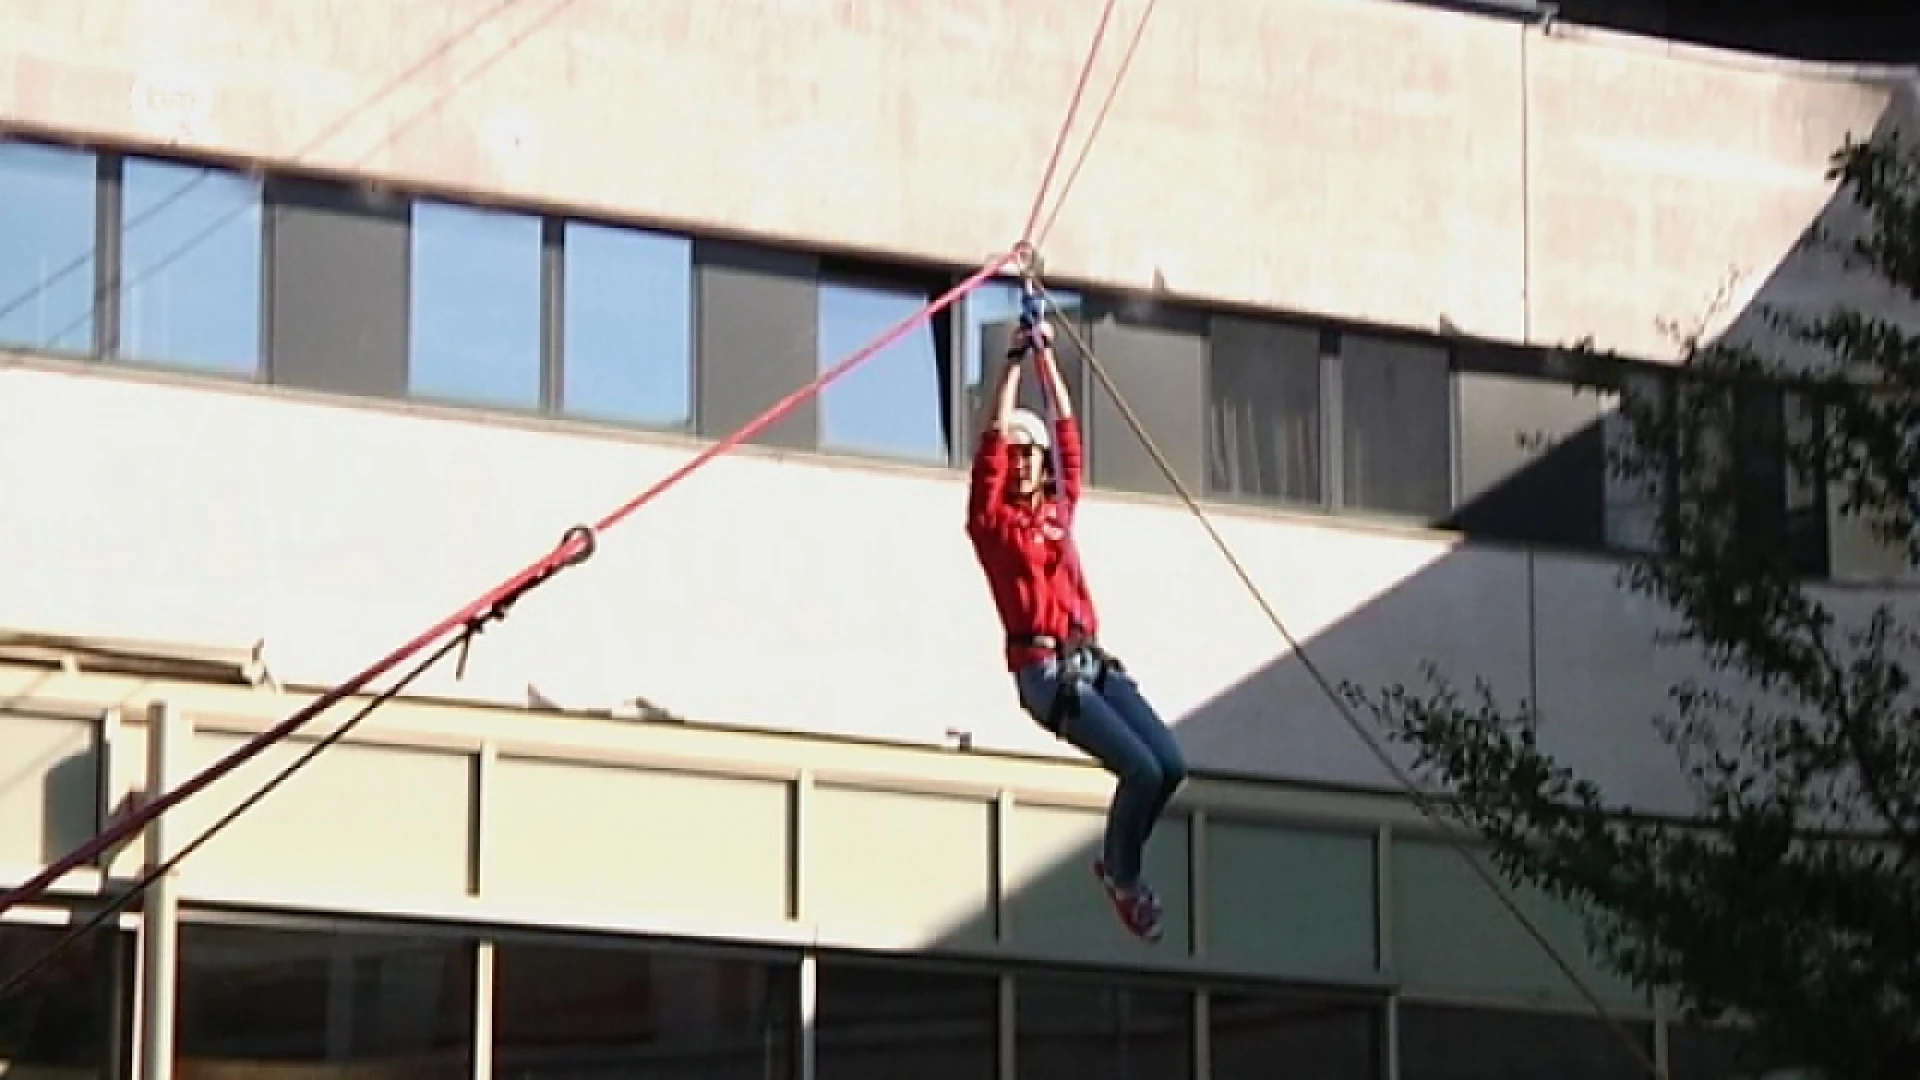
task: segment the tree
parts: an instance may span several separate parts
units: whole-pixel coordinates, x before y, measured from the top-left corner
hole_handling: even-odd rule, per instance
[[[1842,595],[1804,579],[1779,531],[1778,502],[1762,498],[1764,461],[1800,484],[1831,485],[1843,505],[1920,565],[1920,336],[1887,316],[1844,306],[1820,313],[1761,311],[1776,333],[1768,346],[1689,342],[1666,392],[1634,392],[1617,357],[1578,347],[1584,382],[1619,392],[1621,443],[1609,467],[1657,502],[1657,543],[1623,567],[1623,587],[1656,600],[1673,618],[1661,642],[1697,651],[1702,674],[1670,687],[1666,711],[1652,721],[1688,779],[1698,810],[1684,821],[1632,812],[1543,748],[1533,703],[1505,706],[1483,679],[1467,692],[1429,665],[1426,687],[1344,691],[1412,754],[1415,771],[1449,789],[1443,805],[1484,837],[1492,863],[1513,884],[1535,887],[1581,911],[1597,958],[1643,989],[1661,988],[1682,1015],[1698,1022],[1737,1022],[1758,1057],[1840,1079],[1920,1076],[1920,687],[1920,632],[1887,594]],[[1852,235],[1813,238],[1904,303],[1920,303],[1920,152],[1887,135],[1840,149],[1830,175],[1859,223]]]

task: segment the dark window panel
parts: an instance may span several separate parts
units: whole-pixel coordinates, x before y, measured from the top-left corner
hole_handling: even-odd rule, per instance
[[[569,220],[562,229],[562,370],[559,405],[567,415],[646,427],[690,428],[693,409],[694,299],[692,241],[684,237]]]
[[[1542,378],[1461,370],[1456,377],[1460,432],[1460,494],[1448,524],[1475,538],[1598,549],[1604,546],[1605,483],[1601,404],[1596,394]]]
[[[0,977],[9,980],[37,963],[40,969],[0,1001],[0,1062],[11,1073],[27,1076],[118,1077],[124,1075],[132,1011],[132,936],[120,930],[93,930],[51,952],[67,932],[65,927],[0,925]]]
[[[717,241],[698,241],[695,246],[699,373],[697,390],[700,433],[718,438],[733,434],[778,401],[812,381],[816,372],[818,260],[812,256]],[[800,401],[784,418],[757,433],[750,442],[796,449],[815,448],[818,418],[817,395]]]
[[[1208,488],[1215,495],[1294,503],[1322,503],[1326,499],[1324,427],[1320,334],[1317,330],[1220,315],[1211,321],[1208,380]]]
[[[0,139],[0,344],[83,354],[93,348],[98,165],[93,154],[23,141]]]
[[[234,171],[129,156],[122,164],[118,339],[116,355],[131,361],[250,377],[261,370],[263,246],[262,181]]]
[[[1384,1006],[1378,1002],[1278,992],[1214,992],[1209,1000],[1210,1059],[1212,1080],[1268,1080],[1280,1071],[1291,1080],[1381,1080],[1385,1075]]]
[[[918,1080],[993,1080],[997,1076],[999,1015],[998,978],[992,975],[859,963],[827,957],[819,963],[815,1046],[818,1076],[823,1080],[889,1080],[906,1076]]]
[[[951,323],[944,312],[918,321],[882,349],[869,355],[824,388],[818,396],[821,448],[944,464],[952,457],[953,385]],[[816,376],[842,364],[929,304],[945,287],[903,280],[883,280],[878,275],[835,273],[819,283]]]
[[[1781,560],[1792,573],[1822,577],[1830,571],[1824,472],[1811,473],[1793,458],[1822,435],[1816,409],[1803,395],[1787,393],[1778,386],[1750,385],[1734,389],[1733,433],[1737,489],[1736,502],[1741,538],[1758,556]]]
[[[1669,419],[1684,415],[1692,426],[1684,443],[1673,430],[1656,458],[1645,463],[1651,478],[1609,478],[1609,539],[1622,546],[1648,552],[1661,541],[1658,522],[1675,512],[1684,498],[1730,496],[1732,513],[1710,520],[1723,534],[1719,541],[1752,558],[1781,563],[1788,572],[1815,577],[1830,573],[1831,548],[1825,475],[1805,470],[1807,451],[1825,438],[1825,423],[1811,402],[1776,385],[1685,378],[1674,372],[1643,371],[1630,375],[1626,393],[1666,410]],[[1625,421],[1611,417],[1614,454],[1629,450]]]
[[[1761,1051],[1747,1031],[1731,1027],[1704,1027],[1670,1021],[1668,1031],[1668,1080],[1761,1080],[1768,1077],[1781,1078],[1797,1074],[1786,1062],[1777,1060]]]
[[[1441,345],[1390,340],[1344,331],[1340,336],[1340,387],[1342,504],[1348,508],[1442,520],[1452,506],[1453,493],[1452,401],[1448,353]]]
[[[1204,489],[1207,456],[1206,393],[1207,336],[1204,317],[1184,311],[1162,310],[1133,313],[1124,304],[1095,310],[1091,334],[1093,350],[1124,399],[1186,488],[1198,496]],[[1092,481],[1104,487],[1171,495],[1176,491],[1108,391],[1090,371],[1093,387],[1083,408],[1094,440]]]
[[[1672,453],[1640,447],[1622,409],[1670,409],[1671,382],[1664,373],[1627,372],[1616,400],[1604,406],[1602,426],[1605,468],[1605,537],[1608,548],[1624,552],[1651,553],[1662,544],[1662,524],[1674,494]]]
[[[474,943],[448,937],[188,925],[181,932],[177,1066],[184,1074],[220,1071],[259,1062],[372,1069],[384,1075],[404,1075],[415,1080],[466,1080],[471,1074],[474,1031]]]
[[[1092,977],[1051,977],[1022,975],[1016,983],[1016,1061],[1019,1075],[1049,1077],[1152,1077],[1158,1080],[1181,1080],[1194,1074],[1193,998],[1189,991],[1107,981]]]
[[[1832,574],[1832,539],[1828,491],[1829,473],[1819,464],[1825,457],[1813,449],[1827,444],[1827,425],[1818,404],[1803,394],[1786,393],[1781,400],[1785,460],[1782,465],[1783,549],[1794,572],[1811,577],[1824,578]]]
[[[321,179],[281,176],[267,180],[268,361],[271,381],[293,387],[371,397],[398,398],[406,395],[407,313],[409,246],[406,202],[355,186]]]
[[[1611,1025],[1590,1015],[1401,1003],[1398,1018],[1400,1079],[1405,1080],[1478,1080],[1497,1077],[1551,1077],[1555,1080],[1650,1080],[1649,1073]],[[1627,1022],[1640,1053],[1650,1062],[1653,1058],[1651,1025]]]
[[[421,200],[412,205],[409,286],[408,389],[413,397],[516,410],[534,410],[542,405],[542,226],[538,216]]]
[[[577,946],[506,942],[496,948],[494,1075],[502,1080],[573,1080],[584,1076],[635,1077],[659,1080],[785,1080],[796,1075],[798,989],[797,964],[731,954],[659,949],[634,945]]]

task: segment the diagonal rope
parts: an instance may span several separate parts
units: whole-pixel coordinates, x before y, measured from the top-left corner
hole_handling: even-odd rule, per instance
[[[1118,0],[1107,0],[1091,42],[1037,191],[1022,234],[1023,243],[1030,241],[1064,149],[1115,7]]]
[[[337,743],[379,708],[393,699],[440,661],[469,640],[476,630],[471,627],[446,641],[386,689],[373,696],[354,715],[319,740],[170,857],[149,868],[90,917],[67,930],[29,963],[0,983],[0,1002],[4,1002],[8,995],[25,988],[29,980],[63,952],[110,919],[186,859],[330,747]]]
[[[1520,907],[1504,884],[1473,854],[1461,836],[1466,831],[1433,801],[1392,757],[1373,732],[1362,723],[1288,627],[1156,443],[1104,367],[1085,336],[1042,286],[1040,296],[1083,356],[1147,452],[1261,610],[1348,725],[1405,792],[1422,815],[1437,826],[1449,846],[1455,850],[1601,1019],[1616,1033],[1652,1077],[1662,1075],[1653,1059],[1531,918]]]
[[[1116,72],[1073,165],[1062,182],[1052,210],[1034,238],[1032,243],[1036,249],[1043,249],[1064,205],[1088,158],[1131,67],[1148,23],[1158,5],[1160,0],[1148,0],[1117,68]]]

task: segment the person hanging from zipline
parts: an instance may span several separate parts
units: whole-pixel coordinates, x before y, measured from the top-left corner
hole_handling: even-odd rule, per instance
[[[1161,903],[1141,873],[1145,846],[1166,806],[1187,775],[1176,740],[1119,660],[1097,643],[1098,620],[1073,540],[1073,526],[1082,490],[1082,439],[1070,396],[1056,364],[1050,325],[1042,317],[1034,290],[1028,286],[1020,322],[972,462],[967,529],[1006,634],[1004,657],[1021,706],[1043,729],[1090,755],[1116,778],[1100,856],[1092,868],[1126,928],[1149,942],[1161,937]],[[1030,362],[1053,404],[1053,429],[1030,410],[1016,407],[1023,370]]]

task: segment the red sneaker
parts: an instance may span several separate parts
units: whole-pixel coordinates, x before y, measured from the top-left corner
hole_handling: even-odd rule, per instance
[[[1118,886],[1106,874],[1103,861],[1093,863],[1093,870],[1123,924],[1131,933],[1150,942],[1157,942],[1162,938],[1161,905],[1157,897],[1143,880],[1130,889]]]

